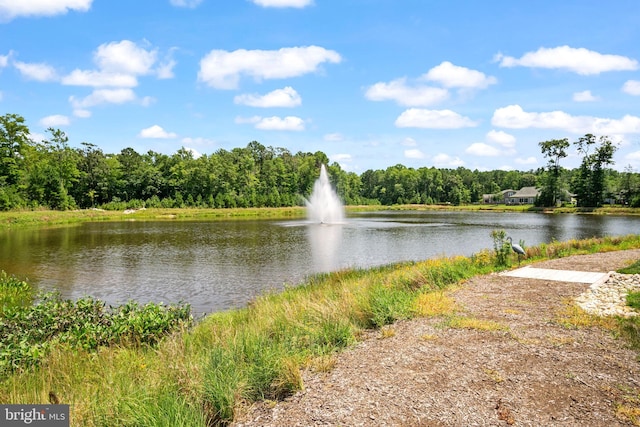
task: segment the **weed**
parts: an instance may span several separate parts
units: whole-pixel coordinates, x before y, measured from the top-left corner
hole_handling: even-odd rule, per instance
[[[565,300],[564,302],[563,309],[556,314],[556,323],[565,328],[570,329],[574,329],[594,327],[601,327],[611,331],[615,330],[617,326],[615,318],[609,317],[601,317],[588,313],[579,307],[571,300]]]
[[[311,362],[311,366],[314,371],[319,372],[328,372],[332,371],[335,367],[337,363],[337,359],[334,353],[329,355],[324,355],[314,358]]]
[[[381,327],[380,339],[383,339],[390,338],[396,335],[396,331],[394,328],[387,326],[382,328]]]
[[[506,240],[506,232],[503,230],[492,230],[491,235],[493,240],[493,244],[495,255],[495,263],[496,267],[504,267],[509,265],[509,257],[511,250],[510,246]]]
[[[450,314],[456,309],[455,301],[450,297],[449,297],[442,292],[428,292],[426,293],[421,293],[416,297],[414,310],[418,315],[426,317],[432,317]]]
[[[501,374],[497,371],[492,369],[487,368],[483,368],[483,372],[492,380],[496,383],[500,383],[504,381],[504,379]]]
[[[460,329],[472,329],[486,331],[508,331],[508,327],[497,322],[489,320],[454,315],[445,320],[444,326]]]

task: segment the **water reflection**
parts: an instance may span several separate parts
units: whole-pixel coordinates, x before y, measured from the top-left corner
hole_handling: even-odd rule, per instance
[[[311,249],[313,266],[314,272],[329,272],[335,270],[338,265],[338,251],[342,238],[342,224],[317,224],[313,223],[307,225],[307,235]]]

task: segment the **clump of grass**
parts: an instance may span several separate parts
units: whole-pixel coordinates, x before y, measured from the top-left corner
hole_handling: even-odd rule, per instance
[[[631,317],[629,318],[622,318],[618,319],[618,329],[619,333],[626,341],[630,347],[637,351],[640,351],[640,319],[637,317]]]
[[[483,368],[483,372],[493,381],[496,383],[501,383],[505,380],[504,379],[501,374],[497,371],[493,369],[485,368]]]
[[[588,313],[578,306],[571,300],[565,300],[563,303],[563,308],[556,313],[555,322],[566,329],[575,329],[596,327],[600,327],[612,331],[616,330],[616,320],[612,317],[603,317],[591,314]]]
[[[485,331],[507,331],[509,330],[508,326],[502,324],[491,320],[481,319],[470,317],[454,315],[447,318],[443,324],[446,327],[457,329],[471,329]]]
[[[622,395],[615,404],[616,413],[616,417],[622,420],[628,421],[635,426],[640,426],[640,393],[636,390],[622,390],[623,394]]]
[[[388,326],[386,327],[381,328],[380,335],[380,339],[383,339],[390,338],[396,335],[396,330],[393,328]]]
[[[446,315],[453,313],[456,309],[456,305],[454,300],[441,291],[436,291],[434,292],[420,293],[415,300],[414,309],[419,316],[428,317],[432,317]]]
[[[627,305],[635,309],[636,310],[640,310],[640,292],[638,291],[632,291],[628,293],[626,297],[626,301]]]
[[[617,270],[618,273],[627,274],[640,274],[640,260],[636,261],[630,265],[624,268]]]

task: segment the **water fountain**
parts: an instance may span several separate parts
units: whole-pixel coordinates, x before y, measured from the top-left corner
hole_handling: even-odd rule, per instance
[[[314,223],[327,224],[341,224],[344,220],[344,207],[331,185],[325,166],[322,164],[319,178],[315,181],[311,197],[306,201],[307,209],[307,218]]]

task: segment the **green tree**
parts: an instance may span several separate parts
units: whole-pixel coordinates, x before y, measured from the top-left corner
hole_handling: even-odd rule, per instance
[[[576,194],[579,206],[597,207],[603,204],[605,193],[606,166],[613,164],[613,156],[617,148],[609,138],[605,136],[598,138],[592,134],[587,134],[575,142],[578,152],[584,156],[577,174],[574,179],[573,189]],[[594,151],[592,154],[591,149],[595,147]]]
[[[560,176],[561,174],[560,159],[567,157],[567,150],[570,146],[568,138],[545,141],[539,143],[542,153],[548,160],[548,169],[539,200],[539,204],[546,206],[555,206],[561,192],[560,183]]]
[[[31,142],[29,138],[30,133],[28,128],[24,123],[24,118],[16,114],[7,114],[0,117],[0,187],[7,185],[16,185],[20,180],[23,167],[24,152]]]

